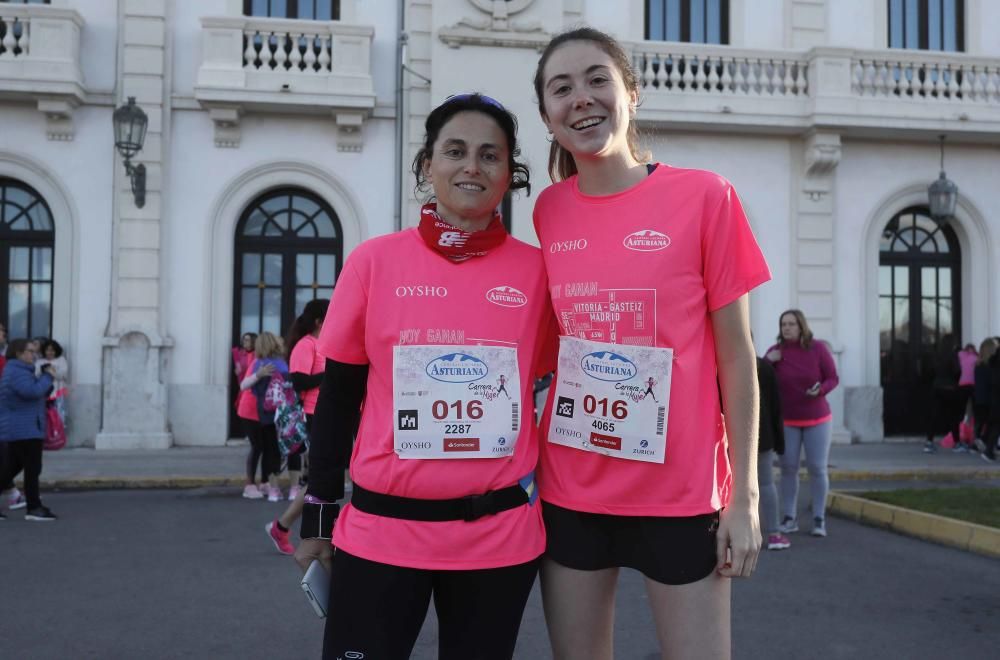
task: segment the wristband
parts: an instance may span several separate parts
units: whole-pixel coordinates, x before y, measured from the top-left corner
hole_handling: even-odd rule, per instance
[[[317,538],[327,540],[331,540],[333,527],[340,510],[339,504],[333,503],[312,503],[306,502],[303,506],[302,518],[300,528],[300,537],[304,539]]]

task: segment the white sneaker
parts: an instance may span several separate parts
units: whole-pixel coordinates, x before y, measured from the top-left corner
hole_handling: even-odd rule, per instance
[[[799,528],[795,519],[791,517],[786,516],[779,525],[778,529],[781,534],[786,534],[798,532]]]
[[[826,537],[827,534],[825,526],[825,522],[823,518],[816,517],[814,520],[814,525],[810,533],[812,536],[819,537]]]
[[[261,499],[263,495],[255,484],[246,484],[242,493],[242,497],[248,499]]]
[[[268,487],[268,496],[267,498],[269,502],[279,502],[282,498],[281,490],[277,487]]]
[[[11,510],[21,509],[26,507],[26,499],[21,491],[15,487],[10,492],[8,499],[8,508]]]
[[[294,501],[297,497],[300,491],[301,487],[298,485],[292,485],[289,491],[287,499],[290,501]]]

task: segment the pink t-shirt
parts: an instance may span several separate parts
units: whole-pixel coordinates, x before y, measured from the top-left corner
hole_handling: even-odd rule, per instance
[[[325,370],[325,360],[319,353],[317,349],[317,339],[311,335],[306,335],[297,342],[290,356],[289,369],[290,373],[299,373],[310,375],[321,373]],[[303,391],[301,395],[304,411],[310,415],[314,413],[319,392],[319,387]]]
[[[259,421],[259,414],[257,408],[257,400],[251,388],[240,391],[237,401],[237,415],[241,418],[253,421]],[[248,375],[254,373],[256,369],[256,360],[252,359],[244,374],[244,378]]]
[[[510,237],[487,255],[456,264],[428,248],[414,228],[364,242],[351,253],[339,277],[330,306],[337,311],[326,318],[317,347],[323,357],[346,363],[370,365],[361,421],[350,464],[351,480],[372,491],[414,498],[443,499],[463,497],[512,486],[535,469],[538,455],[537,430],[533,422],[532,383],[542,346],[543,330],[552,326],[541,255],[537,249]],[[483,345],[516,347],[521,399],[519,433],[514,453],[510,457],[445,460],[437,459],[400,459],[394,451],[393,346],[404,345]],[[542,554],[546,542],[538,502],[471,521],[422,522],[375,516],[346,505],[337,521],[332,542],[339,548],[369,560],[405,567],[460,570],[499,567],[528,562]]]
[[[541,422],[542,452],[539,473],[540,495],[545,500],[572,510],[620,515],[693,516],[718,510],[728,504],[732,480],[717,386],[716,355],[710,313],[734,301],[771,277],[733,186],[723,178],[710,172],[659,165],[644,181],[621,193],[596,198],[579,193],[576,176],[545,189],[535,205],[534,218],[544,257],[553,305],[562,334],[599,342],[673,348],[673,354],[664,463],[640,462],[583,451],[546,441],[555,391],[553,387]]]
[[[975,382],[974,372],[976,363],[979,357],[975,350],[963,350],[958,353],[958,358],[960,366],[960,373],[959,386],[973,386]]]

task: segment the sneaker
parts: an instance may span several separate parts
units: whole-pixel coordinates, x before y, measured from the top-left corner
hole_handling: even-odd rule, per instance
[[[280,488],[276,487],[268,487],[268,493],[267,500],[270,502],[279,502],[282,498],[282,494]]]
[[[291,487],[289,491],[287,499],[290,501],[294,501],[300,493],[301,487],[296,484]]]
[[[767,545],[767,550],[781,550],[790,548],[790,541],[787,536],[779,533],[769,535]]]
[[[1,511],[0,512],[0,521],[3,521],[7,519],[5,514]]]
[[[821,537],[826,537],[827,533],[825,527],[825,522],[823,518],[816,517],[814,520],[814,525],[810,533],[812,536]]]
[[[980,457],[984,460],[991,463],[996,462],[996,458],[994,452],[987,452],[983,451],[985,452],[980,453]]]
[[[41,506],[33,509],[28,509],[25,516],[25,520],[32,521],[53,521],[58,518],[45,506]]]
[[[782,534],[787,534],[797,532],[800,530],[795,519],[787,515],[782,521],[779,527],[779,532]]]
[[[984,442],[981,438],[977,437],[978,438],[974,438],[974,444],[976,449],[980,452],[986,451],[986,446]]]
[[[242,493],[242,497],[248,499],[260,499],[264,496],[257,486],[253,484],[246,484]]]
[[[938,452],[936,447],[933,443],[929,442],[924,444],[923,451],[925,453],[932,454]]]
[[[26,507],[26,499],[21,491],[15,487],[10,493],[8,500],[8,508],[11,510],[21,509]]]
[[[952,450],[953,453],[969,453],[969,447],[963,443],[958,443]]]
[[[289,531],[281,531],[277,524],[277,520],[265,524],[265,530],[279,552],[286,555],[290,555],[294,554],[295,549],[289,540]]]

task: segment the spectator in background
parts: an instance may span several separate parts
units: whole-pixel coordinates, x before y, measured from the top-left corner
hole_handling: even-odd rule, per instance
[[[7,346],[7,331],[4,324],[0,323],[0,376],[1,376],[6,363],[6,359],[5,355]]]
[[[988,418],[992,382],[989,362],[999,346],[994,338],[986,338],[981,344],[974,372],[973,412],[974,420],[974,436],[978,445],[982,443]],[[980,446],[980,450],[984,449]]]
[[[40,376],[35,375],[34,365],[36,358],[30,340],[18,339],[9,343],[6,355],[8,362],[0,379],[0,449],[4,453],[0,468],[0,484],[11,482],[16,475],[23,470],[25,494],[27,499],[26,520],[39,521],[51,521],[57,518],[41,501],[39,487],[44,439],[46,435],[46,414],[45,403],[53,384],[53,370],[51,366],[44,367]]]
[[[256,399],[260,445],[263,458],[263,471],[267,476],[267,500],[275,503],[281,499],[281,492],[278,484],[281,462],[274,419],[274,409],[268,410],[265,404],[265,396],[273,374],[277,372],[287,379],[288,375],[288,366],[284,358],[285,350],[281,339],[272,333],[264,331],[255,340],[255,356],[254,371],[245,376],[240,386],[243,390],[251,389]]]
[[[810,477],[811,503],[813,519],[812,536],[824,537],[828,534],[825,525],[825,508],[829,482],[827,469],[830,446],[832,439],[832,413],[825,397],[838,385],[839,380],[831,353],[825,343],[814,338],[804,315],[799,309],[786,310],[780,317],[778,343],[767,350],[766,358],[774,367],[780,391],[784,422],[785,453],[781,461],[782,484],[781,489],[783,516],[780,531],[784,534],[798,531],[797,508],[800,456],[804,446],[807,466]]]
[[[987,422],[984,433],[983,441],[985,445],[980,456],[988,462],[995,462],[997,444],[1000,437],[1000,351],[996,345],[998,341],[994,339],[994,350],[986,364],[989,370],[989,378],[990,382],[988,411],[986,416]]]
[[[785,451],[784,429],[779,389],[775,371],[769,361],[757,357],[757,375],[760,394],[759,409],[758,482],[760,493],[761,525],[767,537],[767,550],[782,550],[790,547],[790,539],[779,531],[779,513],[778,494],[774,479],[774,459],[776,454],[782,456]]]
[[[50,396],[50,404],[55,407],[65,427],[67,419],[65,400],[68,393],[69,369],[68,362],[61,345],[56,340],[49,339],[42,343],[41,352],[42,357],[35,361],[35,372],[38,377],[46,365],[51,366],[54,380],[53,385],[53,390]]]
[[[958,387],[960,370],[954,337],[950,333],[942,336],[934,357],[934,372],[932,384],[932,400],[931,423],[927,431],[927,438],[924,449],[924,453],[935,453],[934,436],[940,432],[951,433],[955,442],[955,451],[969,451],[960,441],[959,423],[964,413],[960,409]]]
[[[241,382],[248,372],[248,370],[254,358],[254,344],[258,334],[251,332],[242,334],[240,346],[231,348],[232,354],[234,373],[238,382]]]

